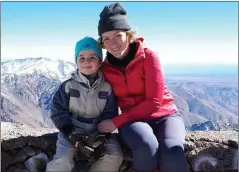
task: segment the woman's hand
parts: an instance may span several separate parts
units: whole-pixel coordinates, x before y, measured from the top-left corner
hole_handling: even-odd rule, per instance
[[[99,124],[98,125],[98,130],[103,133],[110,133],[116,129],[116,127],[113,122],[114,121],[107,119],[109,120],[104,120]]]

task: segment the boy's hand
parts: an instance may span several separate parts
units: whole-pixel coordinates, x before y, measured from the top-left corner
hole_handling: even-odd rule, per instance
[[[107,119],[109,120],[104,120],[99,124],[98,125],[98,130],[103,133],[110,133],[116,129],[116,127],[112,121],[113,120],[111,120]]]
[[[94,149],[86,145],[85,145],[84,141],[83,141],[75,134],[71,133],[68,135],[68,139],[72,145],[84,155],[88,157],[92,156],[91,155],[94,151]]]
[[[64,126],[60,129],[62,131],[66,138],[67,137],[68,137],[69,134],[72,133],[73,129],[73,125],[69,124],[68,124]]]
[[[72,145],[76,147],[76,143],[78,142],[78,138],[75,134],[71,133],[67,135],[69,136],[67,137],[69,141]]]

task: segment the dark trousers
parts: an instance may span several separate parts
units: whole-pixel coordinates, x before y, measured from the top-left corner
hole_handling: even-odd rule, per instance
[[[157,169],[161,172],[189,172],[188,166],[184,152],[185,128],[182,116],[177,114],[174,114],[169,116],[160,118],[145,122],[138,121],[126,124],[119,128],[119,134],[124,144],[129,147],[133,154],[133,168],[137,171],[142,172],[151,171]]]

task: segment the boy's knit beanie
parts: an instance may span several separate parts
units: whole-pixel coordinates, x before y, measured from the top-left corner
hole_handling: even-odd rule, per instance
[[[75,50],[75,61],[77,64],[77,58],[80,52],[86,50],[90,50],[96,53],[101,61],[103,60],[103,56],[102,49],[100,45],[94,38],[90,37],[89,38],[88,36],[80,40],[76,43]]]

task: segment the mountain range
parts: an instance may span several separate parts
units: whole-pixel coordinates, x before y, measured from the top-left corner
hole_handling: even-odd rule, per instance
[[[1,121],[25,124],[35,127],[48,127],[55,128],[50,118],[51,100],[60,83],[69,78],[71,73],[76,70],[76,64],[60,60],[53,60],[45,58],[28,58],[24,59],[19,59],[1,62]],[[177,71],[177,66],[174,68],[165,68],[165,76],[167,86],[174,97],[179,111],[183,116],[186,127],[189,130],[230,130],[238,127],[238,90],[237,75],[221,75],[217,74],[217,77],[208,74],[204,71],[202,76],[199,71],[195,73],[182,72],[183,68]]]

